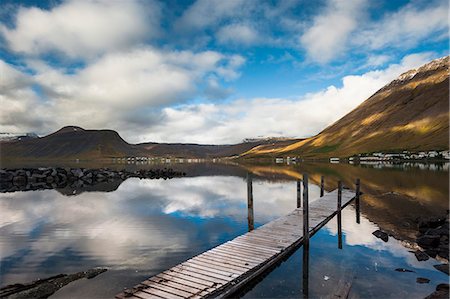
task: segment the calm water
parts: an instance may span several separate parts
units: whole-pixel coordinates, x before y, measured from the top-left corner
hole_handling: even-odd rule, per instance
[[[124,182],[101,186],[101,191],[76,190],[75,195],[67,196],[75,190],[48,190],[0,194],[0,218],[1,285],[31,281],[62,273],[73,273],[95,267],[107,267],[108,271],[90,280],[82,279],[67,285],[54,294],[51,298],[111,298],[125,287],[130,287],[193,256],[244,233],[248,230],[247,215],[246,172],[254,173],[254,211],[256,227],[288,213],[296,207],[296,179],[306,172],[310,175],[310,199],[318,198],[320,175],[326,175],[326,190],[331,191],[341,179],[346,186],[351,186],[358,176],[362,182],[361,222],[356,224],[353,204],[343,210],[343,249],[338,249],[336,219],[332,220],[311,239],[308,290],[310,297],[315,298],[333,293],[341,279],[353,277],[352,293],[362,298],[422,298],[431,293],[437,284],[448,282],[448,276],[434,269],[433,265],[441,263],[433,259],[419,263],[405,241],[413,242],[417,233],[414,222],[418,216],[444,215],[448,208],[449,188],[449,167],[411,165],[382,167],[321,164],[303,164],[299,166],[257,165],[174,165],[188,173],[187,177],[168,180],[149,180],[129,179]],[[249,298],[300,297],[303,291],[303,249],[300,248],[258,283],[248,288],[241,296]],[[374,237],[372,232],[380,228],[394,236],[386,243]],[[432,281],[428,284],[416,284],[416,277],[425,277]],[[408,268],[416,273],[395,272],[395,268]]]

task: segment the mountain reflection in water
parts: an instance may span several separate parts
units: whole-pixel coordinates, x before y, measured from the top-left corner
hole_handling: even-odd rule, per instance
[[[125,287],[130,287],[151,276],[247,231],[247,199],[245,178],[248,171],[255,175],[253,184],[255,228],[296,208],[296,185],[293,180],[300,178],[303,172],[310,175],[310,199],[318,198],[320,175],[325,175],[325,185],[327,192],[336,189],[338,179],[351,188],[356,178],[361,178],[363,195],[361,202],[361,224],[355,223],[355,212],[352,205],[343,210],[344,249],[337,249],[336,224],[334,219],[310,240],[309,296],[316,297],[332,293],[339,279],[351,273],[355,279],[351,290],[361,297],[395,297],[406,295],[422,298],[432,292],[437,284],[448,281],[448,277],[432,268],[437,261],[418,262],[402,241],[414,242],[417,231],[414,220],[420,216],[443,215],[448,208],[448,169],[434,170],[411,167],[380,168],[324,163],[283,166],[273,165],[228,165],[217,164],[173,165],[174,169],[186,171],[189,177],[167,180],[149,180],[129,179],[119,184],[112,184],[112,190],[80,190],[80,194],[71,197],[61,190],[48,190],[0,194],[0,208],[2,213],[0,221],[1,285],[29,281],[61,273],[71,273],[98,266],[110,268],[107,272],[91,280],[76,281],[55,293],[52,297],[59,298],[81,297],[100,298],[111,297]],[[243,296],[254,297],[298,297],[302,290],[302,247],[287,260]],[[387,244],[374,237],[371,232],[379,228],[393,235]],[[420,276],[431,279],[430,284],[418,284],[414,281]],[[400,273],[393,270],[400,267],[411,269],[417,273]]]

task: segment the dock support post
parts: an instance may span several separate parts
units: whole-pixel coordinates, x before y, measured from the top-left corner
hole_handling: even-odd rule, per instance
[[[359,224],[360,224],[360,180],[358,177],[356,180],[356,192],[355,201],[356,219],[356,223]]]
[[[320,197],[323,197],[324,195],[324,176],[321,176],[320,191]]]
[[[303,174],[303,235],[304,243],[309,242],[309,208],[308,189],[308,176],[307,174]]]
[[[303,173],[303,298],[308,298],[309,280],[309,208],[308,187],[308,175]]]
[[[305,242],[303,246],[303,263],[302,261],[303,279],[302,290],[303,298],[305,299],[309,297],[309,242]]]
[[[254,228],[254,218],[253,201],[253,197],[252,178],[251,173],[247,173],[247,191],[248,211],[248,230],[249,232],[253,230]]]
[[[338,189],[337,208],[337,215],[338,235],[338,248],[341,249],[342,249],[342,217],[341,213],[342,205],[342,182],[340,181],[338,181]]]
[[[301,206],[301,180],[297,180],[297,208],[300,208]]]

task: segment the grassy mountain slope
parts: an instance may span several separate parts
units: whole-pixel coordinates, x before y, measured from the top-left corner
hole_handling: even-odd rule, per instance
[[[162,156],[185,157],[195,158],[198,157],[203,158],[228,157],[237,156],[255,147],[262,145],[275,144],[279,146],[287,146],[300,140],[298,139],[289,139],[285,140],[271,139],[261,139],[263,140],[245,142],[236,144],[224,145],[205,145],[193,144],[171,143],[145,143],[136,145],[145,153],[149,153],[155,156]]]
[[[333,156],[344,157],[360,153],[380,151],[416,150],[449,149],[449,56],[432,61],[416,70],[408,71],[381,89],[352,111],[314,137],[286,146],[270,146],[264,145],[256,147],[242,155],[242,157],[293,156],[324,158]]]

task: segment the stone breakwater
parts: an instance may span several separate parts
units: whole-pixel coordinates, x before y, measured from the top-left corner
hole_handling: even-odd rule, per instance
[[[24,168],[20,169],[0,169],[0,192],[10,192],[31,190],[63,188],[70,187],[74,188],[86,186],[93,186],[103,182],[122,181],[132,177],[144,179],[167,179],[184,176],[186,173],[175,171],[171,168],[140,170],[135,171],[121,170],[113,170],[105,168],[96,169],[74,168]]]

